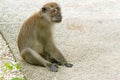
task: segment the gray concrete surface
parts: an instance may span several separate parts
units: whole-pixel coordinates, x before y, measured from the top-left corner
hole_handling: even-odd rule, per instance
[[[60,4],[62,8],[63,15],[63,19],[62,23],[55,26],[54,35],[56,44],[58,47],[63,53],[69,62],[73,63],[74,64],[73,68],[60,67],[59,72],[55,73],[53,73],[44,68],[37,66],[30,65],[23,61],[20,56],[17,48],[16,41],[17,37],[20,27],[24,21],[26,19],[32,14],[36,11],[45,3],[53,0],[24,0],[0,0],[0,30],[5,37],[15,55],[16,59],[20,62],[22,69],[21,68],[22,71],[28,79],[29,80],[119,80],[120,78],[120,1],[118,0],[75,0],[77,1],[71,0],[54,0]]]

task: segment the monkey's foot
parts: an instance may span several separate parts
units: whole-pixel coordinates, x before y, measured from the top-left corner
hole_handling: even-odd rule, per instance
[[[50,71],[54,72],[58,72],[58,68],[57,64],[51,64],[49,67]]]
[[[73,66],[74,65],[70,63],[66,63],[65,66],[69,68]]]

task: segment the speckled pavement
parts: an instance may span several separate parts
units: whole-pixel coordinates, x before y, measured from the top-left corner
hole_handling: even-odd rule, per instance
[[[0,80],[3,80],[2,78],[4,75],[4,80],[9,80],[13,79],[11,78],[17,78],[15,77],[19,78],[17,77],[22,78],[25,76],[19,71],[21,70],[17,70],[14,66],[12,70],[6,69],[6,66],[3,66],[7,63],[11,64],[15,64],[15,60],[13,55],[10,50],[7,44],[6,43],[6,42],[1,34],[0,35]]]
[[[31,65],[24,62],[20,56],[18,51],[16,42],[19,30],[22,24],[30,15],[39,10],[41,6],[47,2],[52,1],[50,0],[0,0],[0,30],[6,39],[16,58],[20,63],[21,65],[21,69],[22,71],[28,79],[29,80],[119,80],[120,78],[120,1],[118,0],[65,0],[53,0],[57,2],[62,6],[63,19],[62,23],[55,25],[54,30],[54,34],[55,42],[57,46],[65,56],[68,61],[74,64],[73,68],[60,67],[59,72],[55,73],[51,72],[45,68],[38,66]]]

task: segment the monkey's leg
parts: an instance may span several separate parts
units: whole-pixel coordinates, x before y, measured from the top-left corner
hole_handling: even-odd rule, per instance
[[[31,64],[40,65],[47,67],[49,69],[51,70],[49,71],[56,72],[58,71],[58,66],[56,64],[52,64],[52,63],[46,60],[40,55],[35,51],[30,48],[25,48],[27,49],[22,50],[21,55],[25,61],[26,61]]]
[[[53,43],[54,42],[49,42],[47,45],[45,50],[50,53],[50,54],[53,58],[54,59],[58,62],[61,63],[61,64],[66,66],[67,67],[72,67],[74,65],[70,63],[67,63],[67,62],[63,55],[62,54],[56,47]]]

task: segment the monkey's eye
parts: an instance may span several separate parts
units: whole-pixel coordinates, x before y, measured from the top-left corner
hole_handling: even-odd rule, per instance
[[[56,13],[58,10],[57,9],[53,9],[52,12],[52,13]]]

